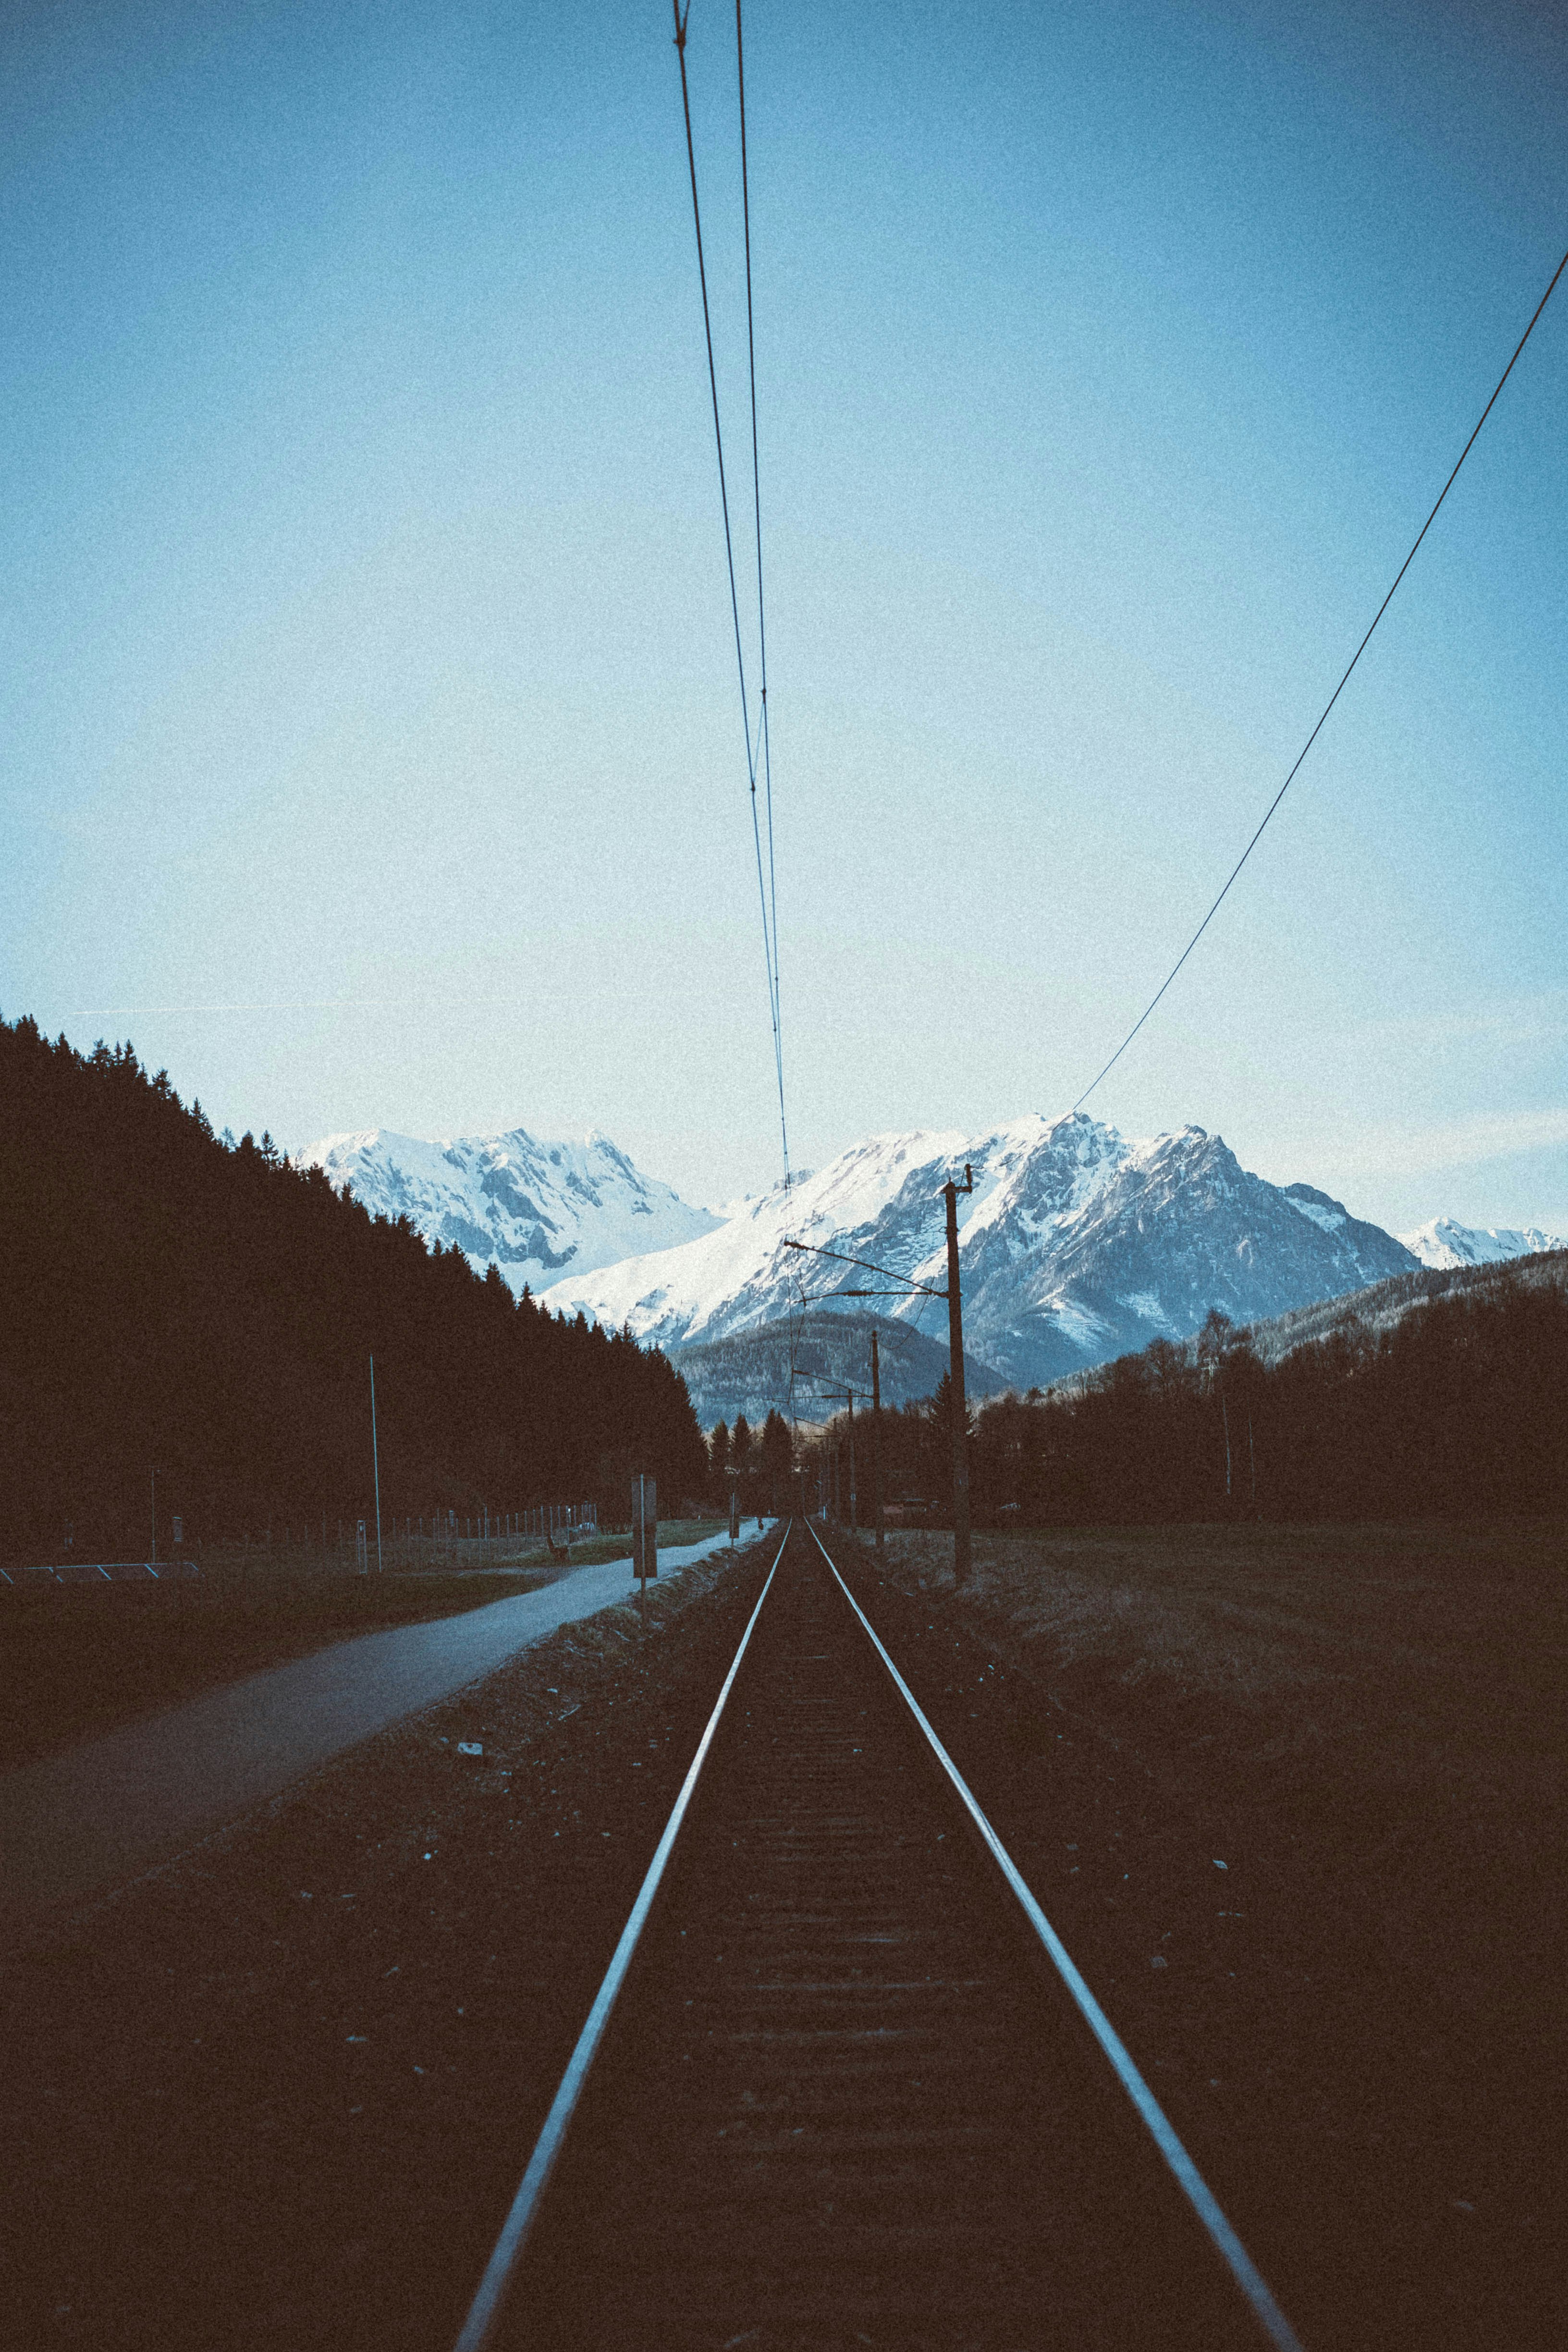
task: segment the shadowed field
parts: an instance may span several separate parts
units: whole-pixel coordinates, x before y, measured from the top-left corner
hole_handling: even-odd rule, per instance
[[[1568,1529],[1555,1522],[1510,1525],[1240,1527],[1094,1529],[974,1538],[974,1574],[959,1604],[967,1619],[986,1625],[1066,1703],[1090,1706],[1104,1723],[1176,1753],[1185,1738],[1217,1744],[1283,1789],[1339,1775],[1420,1796],[1507,1789],[1513,1801],[1542,1800],[1556,1787],[1563,1754],[1558,1706],[1568,1655]],[[911,1531],[887,1538],[897,1580],[952,1593],[950,1536]]]
[[[1447,1688],[1468,1720],[1475,1707],[1462,1699],[1479,1656],[1521,1696],[1560,1677],[1568,1635],[1564,1601],[1568,1526],[1534,1521],[1470,1525],[1268,1525],[1091,1528],[974,1537],[974,1572],[963,1598],[966,1610],[1006,1624],[1014,1641],[1049,1649],[1055,1680],[1142,1697],[1163,1707],[1215,1699],[1241,1711],[1268,1710],[1290,1696],[1345,1729],[1369,1687],[1414,1677],[1434,1697]],[[920,1581],[952,1589],[952,1536],[914,1530],[889,1534],[889,1556]]]

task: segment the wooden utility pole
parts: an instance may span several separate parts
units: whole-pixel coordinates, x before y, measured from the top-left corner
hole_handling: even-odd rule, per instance
[[[873,1478],[874,1528],[876,1550],[879,1555],[884,1549],[884,1532],[879,1348],[878,1334],[874,1327],[870,1336],[873,1427]]]
[[[950,1326],[950,1407],[952,1413],[954,1570],[955,1583],[966,1582],[971,1568],[970,1505],[957,1218],[957,1199],[960,1192],[973,1192],[973,1173],[967,1162],[963,1185],[950,1179],[942,1189],[946,1210],[949,1322]]]
[[[855,1442],[853,1409],[854,1392],[851,1387],[847,1392],[849,1496],[849,1526],[852,1533],[858,1528]]]

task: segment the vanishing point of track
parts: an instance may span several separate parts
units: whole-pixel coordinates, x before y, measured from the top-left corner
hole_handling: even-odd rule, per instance
[[[619,2346],[812,2352],[868,2344],[912,2352],[1016,2352],[1298,2347],[1294,2333],[810,1525],[797,1519],[784,1536],[458,2337],[457,2352]]]

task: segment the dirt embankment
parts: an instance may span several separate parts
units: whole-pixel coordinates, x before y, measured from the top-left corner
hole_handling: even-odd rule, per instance
[[[1566,2340],[1555,2182],[1563,2177],[1561,2075],[1546,2058],[1561,2001],[1559,1869],[1568,1545],[1562,1527],[1135,1529],[977,1540],[972,1583],[954,1592],[949,1537],[890,1536],[882,1583],[865,1551],[856,1580],[871,1615],[1311,2347],[1462,2346],[1523,2352]]]
[[[76,2344],[101,2352],[342,2351],[429,2352],[450,2343],[773,1554],[760,1549],[660,1580],[643,1619],[633,1602],[563,1630],[466,1695],[374,1739],[237,1826],[0,1969],[0,2000],[10,2025],[3,2104],[13,2242],[7,2293],[9,2340],[33,2347]]]

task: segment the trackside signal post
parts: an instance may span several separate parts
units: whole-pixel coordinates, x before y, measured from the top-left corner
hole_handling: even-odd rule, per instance
[[[953,1470],[954,1583],[964,1583],[971,1570],[971,1545],[969,1482],[956,1200],[961,1192],[973,1192],[972,1169],[966,1162],[964,1181],[962,1187],[950,1178],[942,1189],[946,1211],[950,1348],[950,1402],[952,1414]]]
[[[657,1577],[657,1489],[655,1477],[637,1473],[631,1482],[631,1509],[634,1577],[646,1588],[647,1580]]]

